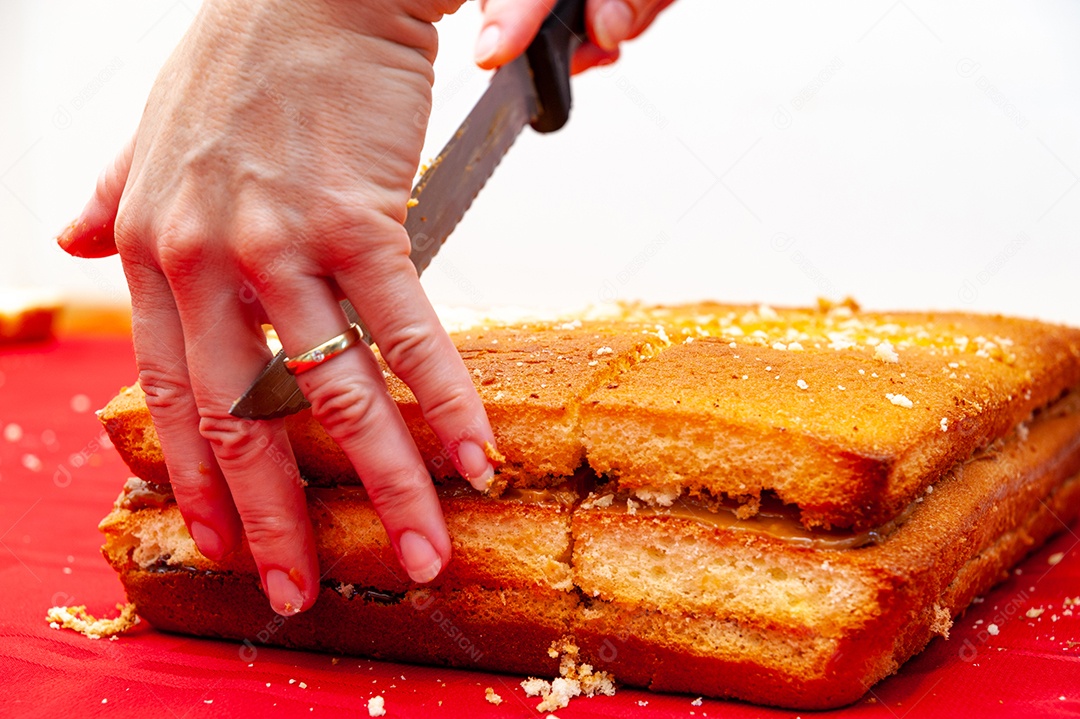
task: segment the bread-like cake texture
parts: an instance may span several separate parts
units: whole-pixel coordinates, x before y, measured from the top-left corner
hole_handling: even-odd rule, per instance
[[[773,495],[797,508],[806,527],[872,528],[896,515],[949,467],[996,440],[1070,388],[1080,385],[1080,331],[1029,320],[956,313],[863,313],[852,304],[796,309],[704,303],[672,307],[625,307],[614,319],[481,327],[452,334],[483,401],[506,463],[498,471],[496,486],[545,487],[563,483],[584,465],[648,502],[668,503],[688,492],[710,499],[735,498],[751,513],[759,500]],[[169,478],[140,389],[125,389],[100,415],[117,449],[137,476],[162,484]],[[285,420],[301,473],[311,485],[359,484],[353,467],[308,411]],[[401,381],[387,371],[388,386],[435,478],[453,477],[452,463],[424,421],[416,399]]]
[[[584,442],[579,419],[580,400],[636,363],[650,357],[668,344],[658,329],[635,322],[572,321],[504,327],[481,327],[451,334],[489,414],[499,449],[506,459],[499,468],[498,485],[545,487],[564,483],[584,464]],[[98,415],[117,449],[136,477],[160,484],[168,482],[168,474],[142,389],[137,384],[121,391]],[[301,475],[312,485],[359,484],[359,479],[345,455],[312,416],[309,409],[285,418],[286,426]],[[458,476],[448,455],[428,426],[413,394],[402,381],[384,369],[389,388],[431,473],[438,479]]]
[[[1080,331],[999,316],[946,313],[865,313],[843,305],[822,310],[757,308],[707,304],[630,312],[632,318],[648,317],[664,323],[674,345],[649,362],[640,363],[584,400],[582,416],[589,465],[645,498],[667,501],[686,492],[757,499],[766,491],[797,507],[806,526],[871,528],[895,515],[950,466],[995,440],[1080,381]]]
[[[218,563],[200,556],[165,488],[132,480],[104,522],[105,553],[143,617],[160,629],[238,639],[249,653],[266,644],[355,653],[400,660],[553,675],[557,662],[546,651],[553,641],[571,637],[584,661],[631,685],[809,709],[834,707],[853,701],[938,635],[947,635],[951,620],[1026,554],[1080,514],[1080,397],[1073,392],[1044,410],[1023,428],[950,469],[893,521],[866,533],[804,528],[791,508],[764,508],[754,518],[683,496],[667,507],[642,503],[612,482],[596,484],[591,493],[567,486],[557,490],[511,490],[496,500],[456,485],[439,488],[455,557],[432,586],[416,586],[399,571],[374,512],[362,490],[352,487],[307,489],[324,583],[314,609],[288,619],[274,616],[260,590],[257,573],[246,549]]]

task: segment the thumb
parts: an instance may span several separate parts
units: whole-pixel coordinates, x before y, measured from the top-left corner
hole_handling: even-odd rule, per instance
[[[601,48],[610,51],[616,50],[621,42],[634,38],[650,25],[659,13],[671,4],[673,0],[587,0],[586,11],[587,23],[592,41]]]
[[[482,5],[483,22],[475,50],[475,61],[482,69],[492,69],[507,63],[522,54],[537,34],[541,26],[557,0],[483,0]]]
[[[59,246],[73,256],[95,258],[116,254],[114,235],[114,225],[122,194],[130,171],[134,149],[134,135],[111,164],[99,176],[94,194],[77,219],[64,229],[57,239]]]

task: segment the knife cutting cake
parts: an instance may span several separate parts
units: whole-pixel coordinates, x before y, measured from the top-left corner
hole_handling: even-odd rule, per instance
[[[629,685],[809,709],[849,704],[919,651],[1024,556],[1080,514],[1080,331],[1033,321],[970,314],[863,312],[851,302],[801,310],[705,303],[674,307],[626,307],[609,319],[478,326],[453,335],[490,416],[504,461],[487,496],[472,491],[452,472],[408,389],[391,375],[387,381],[437,484],[454,546],[454,559],[433,583],[416,586],[402,571],[358,479],[338,449],[305,412],[287,419],[290,439],[305,481],[325,580],[318,601],[310,611],[286,619],[273,615],[245,550],[216,563],[199,555],[171,498],[160,449],[138,386],[124,390],[100,413],[108,434],[134,474],[100,527],[106,536],[104,552],[142,616],[159,629],[240,640],[250,649],[268,644],[529,674],[558,674],[558,647],[576,646],[579,659]]]

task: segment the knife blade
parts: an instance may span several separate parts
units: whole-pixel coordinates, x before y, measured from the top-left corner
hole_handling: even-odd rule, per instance
[[[571,57],[584,36],[584,0],[560,0],[524,55],[496,70],[486,91],[431,165],[423,172],[413,189],[404,226],[411,240],[411,259],[419,275],[424,271],[460,220],[526,124],[543,133],[559,130],[568,119],[570,107],[569,70]],[[231,405],[230,414],[240,418],[265,419],[287,416],[310,406],[298,386],[295,377],[286,370],[284,351],[279,351],[242,396]],[[371,344],[371,337],[349,299],[340,303],[350,322],[357,323],[362,330],[364,342]]]

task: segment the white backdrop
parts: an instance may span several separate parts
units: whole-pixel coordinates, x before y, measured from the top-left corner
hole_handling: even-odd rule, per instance
[[[1080,5],[1068,2],[935,3],[925,0],[837,2],[679,0],[646,36],[628,45],[619,63],[575,80],[576,110],[566,130],[544,138],[525,132],[423,280],[433,300],[440,305],[572,307],[618,298],[672,301],[708,298],[791,304],[850,294],[874,308],[956,308],[1006,312],[1080,324],[1077,275],[1080,263]],[[75,298],[127,302],[119,261],[77,262],[61,254],[50,238],[80,210],[99,173],[134,127],[155,73],[194,15],[197,0],[126,0],[110,2],[3,0],[0,14],[0,286],[49,287]],[[434,156],[482,91],[487,77],[471,65],[471,49],[479,22],[476,2],[442,24],[434,110],[425,157]]]

